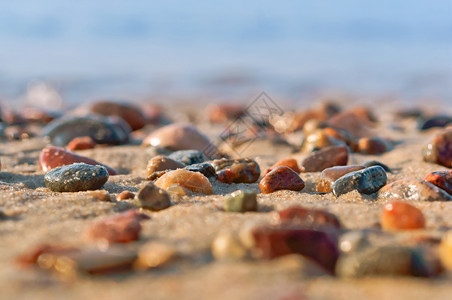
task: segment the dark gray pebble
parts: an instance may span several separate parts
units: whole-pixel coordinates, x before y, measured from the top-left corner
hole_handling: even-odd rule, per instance
[[[141,207],[155,211],[158,211],[170,207],[171,203],[169,194],[165,191],[156,186],[152,182],[148,182],[143,188],[142,187],[136,195],[137,204]]]
[[[444,127],[451,123],[452,123],[452,117],[450,116],[436,116],[426,119],[420,119],[419,123],[418,124],[418,129],[421,130],[425,130],[436,127]]]
[[[216,172],[214,167],[211,164],[207,163],[199,163],[197,164],[193,164],[183,168],[189,171],[195,172],[199,172],[209,178],[210,177],[214,177],[216,176]]]
[[[55,192],[75,192],[99,189],[106,183],[109,177],[107,169],[101,165],[94,166],[83,163],[74,163],[74,164],[63,166],[50,170],[44,177],[45,185],[51,190]]]
[[[380,162],[375,160],[370,160],[372,161],[367,161],[364,163],[362,165],[367,168],[370,167],[375,166],[379,166],[383,168],[386,172],[391,172],[391,169],[386,165]]]
[[[356,190],[360,193],[367,194],[371,194],[376,192],[386,184],[387,178],[385,170],[379,166],[374,166],[361,170],[349,173],[341,177],[334,182],[332,186],[333,194],[337,197],[343,194],[345,194],[353,190]]]
[[[203,153],[197,150],[179,150],[181,151],[176,151],[167,156],[172,159],[180,162],[188,166],[189,165],[201,163],[206,162],[207,158]]]

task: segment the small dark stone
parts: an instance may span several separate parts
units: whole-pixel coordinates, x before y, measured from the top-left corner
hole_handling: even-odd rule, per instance
[[[216,176],[216,172],[214,168],[211,164],[207,163],[200,163],[196,164],[193,164],[188,166],[183,169],[194,172],[199,172],[209,178],[210,177],[214,177]]]
[[[386,165],[380,162],[375,160],[370,160],[372,161],[367,161],[362,164],[363,166],[367,168],[375,166],[379,166],[383,168],[386,172],[391,172],[391,169]]]
[[[386,172],[382,167],[378,166],[374,166],[369,168],[349,173],[341,177],[333,183],[332,187],[334,196],[338,197],[343,194],[345,194],[353,190],[356,190],[361,193],[366,194],[371,194],[376,192],[380,189],[386,184],[387,180]]]
[[[302,172],[320,172],[327,168],[338,166],[346,165],[348,161],[348,154],[349,152],[347,146],[331,146],[317,151],[305,158],[301,163],[301,168]]]
[[[419,130],[425,130],[436,127],[444,127],[451,123],[452,123],[452,117],[450,116],[436,116],[426,119],[420,119],[418,126]]]
[[[51,190],[57,192],[74,192],[100,189],[107,181],[109,176],[106,168],[102,166],[94,166],[83,163],[75,163],[73,164],[64,166],[53,169],[44,176],[45,185]]]
[[[176,151],[167,156],[172,159],[180,162],[188,166],[189,165],[201,163],[206,162],[207,158],[203,153],[197,150],[179,150],[181,151]]]
[[[138,202],[138,205],[144,208],[152,210],[157,211],[167,208],[171,205],[170,197],[168,193],[153,184],[153,183],[149,182],[142,188],[139,191],[136,195],[136,198]]]
[[[90,136],[97,144],[104,144],[115,145],[122,144],[128,141],[129,134],[131,130],[128,124],[122,118],[111,118],[88,116],[90,117],[64,117],[50,122],[43,130],[43,136],[49,136],[52,144],[58,146],[65,146],[76,137]]]

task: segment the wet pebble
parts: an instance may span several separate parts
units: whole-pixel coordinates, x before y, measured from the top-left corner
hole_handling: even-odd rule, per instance
[[[59,147],[49,146],[42,150],[39,156],[39,163],[42,170],[46,172],[55,168],[76,163],[83,163],[95,166],[98,165],[105,167],[107,170],[109,175],[118,175],[117,171],[112,168],[102,164],[94,160],[87,157],[81,156],[72,152]]]
[[[327,168],[338,166],[346,165],[348,161],[348,150],[346,146],[334,146],[332,147],[328,147],[317,151],[305,158],[301,163],[301,168],[302,172],[320,172]]]
[[[132,192],[126,190],[126,191],[121,192],[116,198],[117,201],[122,201],[130,199],[133,199],[135,196],[136,195]]]
[[[122,103],[110,101],[100,101],[93,104],[90,109],[91,113],[107,116],[115,116],[120,117],[128,123],[132,130],[136,130],[141,128],[146,125],[146,120],[140,109],[136,107],[129,103]]]
[[[405,230],[420,229],[425,227],[425,219],[423,214],[421,210],[410,204],[405,202],[397,201],[392,201],[384,206],[383,211],[381,215],[380,222],[383,230]]]
[[[450,168],[452,167],[452,128],[448,128],[450,129],[445,129],[435,135],[431,143],[428,144],[423,150],[423,155],[424,161],[439,164],[444,166]]]
[[[135,197],[139,206],[143,208],[152,210],[157,211],[167,208],[171,205],[170,197],[168,193],[152,183],[153,182],[148,182],[138,192]]]
[[[225,205],[225,210],[229,212],[238,212],[257,211],[257,195],[254,191],[238,190],[224,197]]]
[[[70,151],[81,150],[91,149],[95,147],[96,147],[97,143],[90,137],[88,136],[84,136],[86,137],[77,137],[70,141],[67,146],[66,149]]]
[[[262,193],[266,194],[271,193],[278,190],[286,190],[301,191],[305,187],[305,183],[298,174],[294,172],[291,168],[283,166],[279,166],[262,178],[259,183],[259,187]]]
[[[359,165],[351,165],[349,166],[338,166],[325,169],[321,172],[321,176],[319,180],[316,188],[317,192],[328,193],[332,191],[332,185],[336,180],[345,175],[352,172],[364,169],[366,167]]]
[[[179,150],[181,151],[176,151],[167,156],[169,157],[169,158],[176,161],[188,166],[189,165],[201,163],[206,162],[207,158],[203,153],[197,150]]]
[[[184,169],[180,169],[176,170],[170,171],[163,175],[155,181],[155,185],[165,190],[169,188],[174,185],[179,185],[195,193],[206,194],[212,194],[213,190],[212,186],[208,179],[202,174],[198,172],[194,172],[188,171]]]
[[[112,215],[95,222],[86,230],[85,235],[87,239],[100,242],[107,242],[108,244],[115,243],[129,243],[138,240],[142,228],[141,221],[149,219],[147,215],[140,213],[136,210],[130,210],[113,216]]]
[[[216,172],[213,166],[209,163],[199,163],[197,164],[193,164],[185,167],[184,169],[185,169],[192,172],[198,172],[209,178],[214,177],[216,177]]]
[[[48,136],[50,139],[52,144],[56,146],[65,146],[76,137],[90,136],[96,143],[101,144],[117,145],[126,143],[128,139],[131,130],[127,123],[124,122],[124,120],[116,118],[116,119],[101,117],[64,117],[50,122],[43,130],[43,136]]]
[[[45,185],[51,190],[55,192],[74,192],[100,189],[107,181],[109,176],[105,167],[101,166],[94,166],[83,163],[76,163],[69,165],[60,167],[53,169],[45,174],[44,179]]]
[[[379,166],[383,168],[386,172],[391,172],[391,169],[386,165],[380,162],[375,160],[370,160],[372,161],[367,161],[362,164],[362,166],[366,167],[366,168],[374,166]]]
[[[367,194],[371,194],[376,192],[382,188],[386,184],[387,180],[386,173],[382,167],[378,166],[374,166],[369,168],[349,173],[341,177],[334,182],[332,186],[333,194],[338,197],[351,191],[356,190],[360,193]]]
[[[378,198],[385,199],[391,199],[395,198],[403,200],[414,201],[452,201],[452,196],[443,190],[428,182],[422,180],[414,179],[401,179],[403,180],[398,180],[387,185],[380,189],[378,193]]]
[[[424,178],[424,181],[426,181],[442,189],[448,193],[448,194],[452,195],[452,171],[437,171],[429,174]]]
[[[279,161],[266,170],[264,174],[265,175],[272,171],[274,169],[279,166],[285,166],[291,168],[294,172],[299,173],[300,173],[300,168],[299,170],[298,164],[296,160],[292,158],[287,158],[289,159],[283,159]]]
[[[146,174],[148,177],[152,175],[155,172],[167,170],[174,170],[176,169],[185,167],[185,164],[179,162],[164,155],[158,155],[149,160],[147,166],[146,170]]]
[[[225,183],[253,183],[257,181],[260,175],[260,168],[258,164],[253,160],[248,158],[232,159],[227,159],[223,158],[210,162],[215,169],[218,175],[218,180]]]

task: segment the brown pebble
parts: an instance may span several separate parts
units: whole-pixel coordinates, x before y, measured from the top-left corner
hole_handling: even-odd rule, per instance
[[[93,197],[94,198],[99,201],[109,202],[111,201],[111,197],[108,191],[104,190],[95,190],[91,191],[88,191],[84,192],[84,195]]]
[[[439,164],[444,166],[450,168],[452,167],[452,128],[442,130],[434,136],[433,141],[426,146],[423,150],[423,157],[425,161]]]
[[[167,170],[174,170],[179,168],[183,168],[186,166],[185,165],[168,157],[164,155],[158,155],[149,160],[148,164],[147,165],[146,174],[148,178],[150,176],[155,172]]]
[[[356,165],[349,166],[338,166],[325,169],[321,172],[321,178],[320,178],[316,188],[317,192],[328,193],[332,191],[332,185],[334,181],[347,174],[351,172],[357,171],[365,168],[364,166]]]
[[[294,172],[299,173],[300,173],[300,168],[299,170],[298,164],[296,160],[292,158],[287,158],[289,159],[283,159],[279,161],[265,171],[264,175],[268,174],[270,172],[274,169],[279,166],[285,166],[291,168]]]
[[[232,159],[227,159],[223,158],[212,161],[211,164],[217,172],[218,180],[225,183],[252,183],[256,182],[259,178],[260,174],[260,168],[258,164],[253,160],[248,158]]]
[[[316,228],[321,227],[327,225],[331,225],[336,228],[340,230],[341,226],[339,219],[333,214],[324,210],[314,209],[310,209],[302,207],[296,206],[292,206],[278,212],[280,223],[284,223],[289,222],[298,224],[308,228]]]
[[[259,188],[263,194],[271,193],[278,190],[286,190],[301,191],[305,186],[305,184],[301,177],[290,168],[285,166],[279,166],[262,178],[259,184]]]
[[[196,193],[207,194],[212,194],[213,190],[212,186],[208,179],[202,174],[198,172],[194,172],[188,171],[184,169],[177,169],[166,173],[155,181],[155,185],[165,190],[174,185],[179,185],[191,191]]]
[[[451,195],[452,195],[452,171],[437,171],[429,174],[423,179],[428,182],[429,182],[438,187],[442,189]]]
[[[135,197],[135,194],[131,192],[126,190],[126,191],[121,192],[116,198],[117,201],[121,201],[125,200],[132,199]]]
[[[301,168],[302,172],[320,172],[327,168],[346,165],[348,161],[348,148],[345,146],[331,146],[333,147],[328,147],[315,152],[304,159],[301,163]]]
[[[385,152],[388,151],[389,147],[388,148],[387,142],[380,138],[376,137],[369,138],[365,137],[358,140],[358,152],[364,154],[380,154]]]
[[[381,225],[384,230],[401,230],[420,229],[425,227],[425,219],[422,211],[410,204],[405,202],[399,201],[393,201],[385,205],[381,217]]]
[[[85,137],[77,137],[70,141],[66,147],[67,150],[72,151],[79,150],[83,150],[95,148],[97,144],[92,138],[88,136],[83,136]]]
[[[306,137],[303,143],[302,152],[311,152],[328,147],[335,146],[340,146],[345,145],[345,142],[332,136],[327,134],[325,129],[318,129],[312,133],[307,136]]]
[[[155,211],[159,211],[167,208],[171,206],[171,203],[169,194],[151,182],[148,182],[140,189],[136,195],[137,203],[140,207],[151,210]]]
[[[207,114],[209,122],[214,123],[223,123],[229,120],[235,119],[241,117],[245,112],[245,106],[238,104],[213,104],[207,108]]]
[[[378,198],[386,199],[390,199],[397,198],[402,200],[419,201],[452,201],[452,196],[443,190],[432,184],[428,182],[422,180],[414,179],[401,179],[386,185],[379,190],[378,194]]]
[[[366,108],[362,107],[358,107],[350,109],[341,112],[335,115],[327,121],[333,127],[345,130],[357,137],[368,137],[372,135],[372,130],[374,126],[374,118]]]
[[[146,125],[146,120],[140,109],[128,103],[119,103],[111,101],[100,101],[93,104],[90,109],[92,113],[99,114],[107,116],[116,116],[120,117],[126,121],[133,130],[140,129]]]

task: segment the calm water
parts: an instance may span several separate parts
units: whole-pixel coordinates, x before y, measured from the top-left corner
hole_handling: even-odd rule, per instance
[[[452,0],[392,0],[368,1],[356,0],[278,1],[229,1],[218,3],[211,1],[122,1],[102,0],[92,1],[30,0],[30,1],[0,1],[0,96],[9,101],[21,98],[31,81],[44,80],[56,86],[63,96],[71,101],[81,101],[100,96],[179,95],[196,93],[213,94],[229,97],[249,91],[265,90],[270,93],[298,99],[324,89],[339,89],[355,93],[398,94],[406,99],[439,98],[446,102],[452,102]]]

